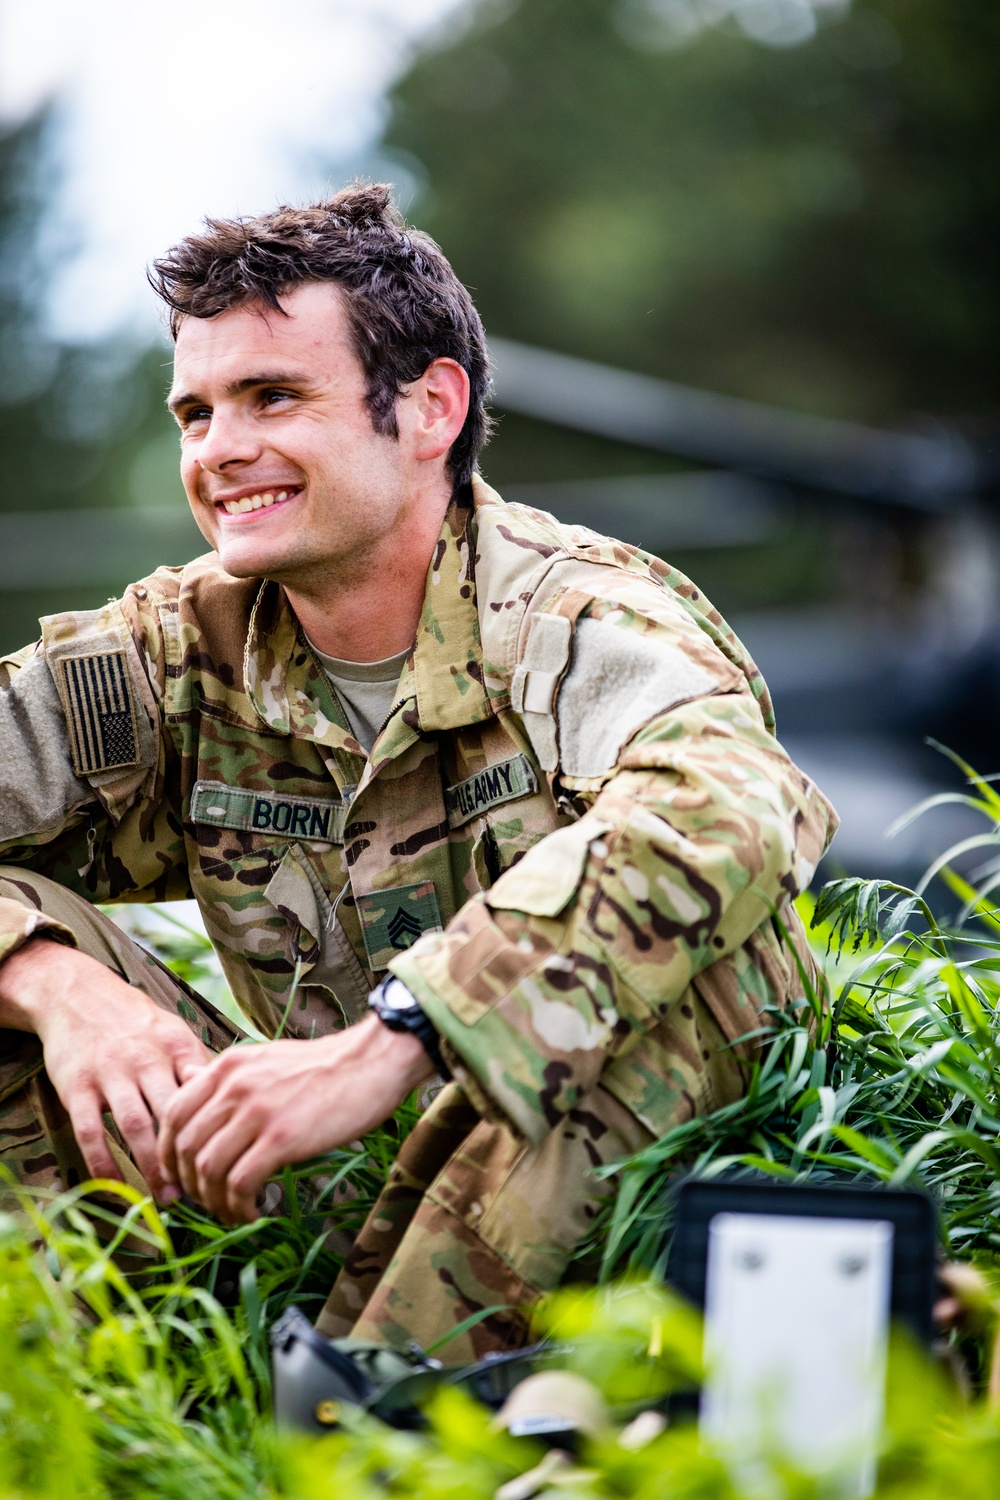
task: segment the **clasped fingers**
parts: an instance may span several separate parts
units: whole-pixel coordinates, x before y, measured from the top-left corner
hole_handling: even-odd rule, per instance
[[[281,1041],[234,1048],[216,1058],[181,1088],[165,1112],[159,1143],[163,1170],[202,1203],[227,1221],[255,1218],[254,1198],[271,1174],[283,1166],[321,1153],[358,1133],[354,1117],[344,1126],[331,1105],[344,1081],[344,1061],[340,1055],[347,1038],[324,1038],[312,1041]],[[357,1085],[357,1067],[347,1067],[351,1089]]]
[[[270,1114],[265,1093],[255,1086],[254,1049],[240,1047],[218,1057],[189,1080],[172,1099],[164,1115],[158,1143],[163,1171],[182,1184],[186,1192],[223,1219],[253,1219],[253,1196],[268,1174],[248,1193],[236,1188],[239,1207],[229,1199],[233,1168],[264,1131]]]

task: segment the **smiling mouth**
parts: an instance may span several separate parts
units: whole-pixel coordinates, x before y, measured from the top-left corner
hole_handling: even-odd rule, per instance
[[[286,502],[301,492],[301,485],[275,490],[264,490],[236,499],[215,502],[216,509],[232,516],[240,516],[264,509],[268,509]]]

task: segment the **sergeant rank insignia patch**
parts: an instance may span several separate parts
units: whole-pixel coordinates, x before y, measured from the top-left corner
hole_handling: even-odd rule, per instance
[[[412,945],[424,932],[441,930],[442,923],[433,881],[427,880],[419,883],[375,892],[356,897],[356,902],[369,963],[373,972],[384,971],[394,956]]]
[[[445,789],[445,805],[449,826],[454,829],[461,826],[489,808],[533,794],[538,790],[537,779],[529,759],[522,753],[507,760],[489,765],[472,776]]]

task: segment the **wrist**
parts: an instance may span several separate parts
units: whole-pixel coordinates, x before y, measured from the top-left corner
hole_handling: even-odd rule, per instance
[[[92,984],[107,979],[110,971],[96,959],[61,941],[37,934],[9,956],[0,967],[0,1024],[9,1028],[36,1033],[44,1043],[47,1029],[63,1021],[68,1011],[77,1010],[80,995]]]
[[[7,1028],[39,1033],[42,1017],[55,998],[53,981],[58,967],[63,945],[42,935],[31,937],[4,960],[0,968],[0,1019]]]
[[[435,1076],[435,1068],[420,1040],[410,1032],[390,1030],[373,1014],[351,1028],[346,1035],[356,1038],[360,1058],[376,1065],[380,1074],[398,1080],[400,1099]]]
[[[421,1041],[411,1033],[391,1031],[376,1019],[376,1026],[383,1037],[382,1050],[388,1065],[392,1067],[403,1088],[403,1097],[435,1077],[437,1070]]]
[[[440,1039],[436,1029],[416,998],[398,977],[390,973],[369,996],[369,1005],[383,1026],[393,1032],[410,1034],[419,1041],[436,1074],[446,1081],[452,1076],[441,1054]]]

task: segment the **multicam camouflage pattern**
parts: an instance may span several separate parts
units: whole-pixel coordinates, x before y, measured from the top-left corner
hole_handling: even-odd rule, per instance
[[[724,622],[685,577],[641,551],[501,500],[477,479],[473,505],[452,505],[434,553],[417,641],[400,678],[395,704],[367,759],[278,585],[229,578],[213,556],[155,574],[100,611],[45,620],[42,646],[71,721],[82,712],[68,689],[127,665],[131,709],[94,697],[88,721],[68,735],[62,800],[0,842],[0,861],[28,865],[92,902],[196,896],[238,1003],[261,1030],[272,1035],[298,982],[287,1031],[309,1037],[353,1020],[387,966],[418,996],[441,1033],[445,1057],[484,1131],[500,1130],[482,1192],[502,1198],[512,1153],[538,1160],[599,1089],[640,1132],[657,1134],[718,1096],[717,1048],[756,1029],[762,1010],[799,997],[810,962],[789,900],[807,883],[836,823],[829,805],[780,748],[761,675]],[[517,1228],[493,1253],[464,1210],[461,1233],[436,1204],[435,1171],[414,1174],[423,1187],[381,1289],[380,1327],[410,1328],[415,1315],[398,1266],[411,1240],[450,1300],[446,1327],[483,1293],[489,1306],[501,1263],[535,1286],[511,1245],[555,1245],[559,1234],[539,1216],[552,1182],[546,1170],[512,1215]],[[0,898],[0,958],[43,918]],[[380,1274],[388,1263],[380,1248],[378,1210],[358,1242],[361,1259]],[[609,1128],[584,1156],[605,1161],[623,1149]],[[34,658],[24,651],[0,666],[12,681]],[[579,1157],[561,1199],[583,1192]],[[726,1054],[724,1089],[731,1089],[741,1049]],[[417,1157],[437,1127],[429,1120],[413,1137]]]
[[[53,935],[72,942],[145,992],[156,1004],[180,1017],[211,1050],[222,1050],[237,1038],[236,1028],[212,1006],[129,938],[103,914],[44,877],[24,869],[0,868],[0,903],[21,909],[26,929],[33,917]],[[43,1068],[42,1048],[37,1036],[0,1029],[0,1162],[26,1187],[62,1191],[86,1180],[88,1175],[68,1117]],[[111,1116],[105,1115],[106,1144],[124,1179],[143,1192],[147,1189]],[[0,1207],[14,1206],[0,1181]]]
[[[530,1145],[503,1124],[482,1119],[459,1085],[445,1086],[401,1149],[386,1186],[356,1240],[316,1326],[333,1338],[348,1333],[401,1345],[414,1338],[425,1348],[468,1319],[473,1325],[438,1351],[445,1364],[463,1364],[494,1350],[516,1347],[530,1335],[532,1310],[539,1297],[559,1284],[571,1257],[590,1237],[598,1210],[613,1188],[593,1172],[646,1146],[653,1137],[637,1117],[600,1085],[560,1120],[539,1146]],[[677,1116],[737,1099],[745,1087],[740,1068],[707,1008],[697,999],[681,1003],[663,1043],[699,1077],[696,1092],[685,1100]],[[577,1275],[586,1275],[586,1264],[577,1262]]]

